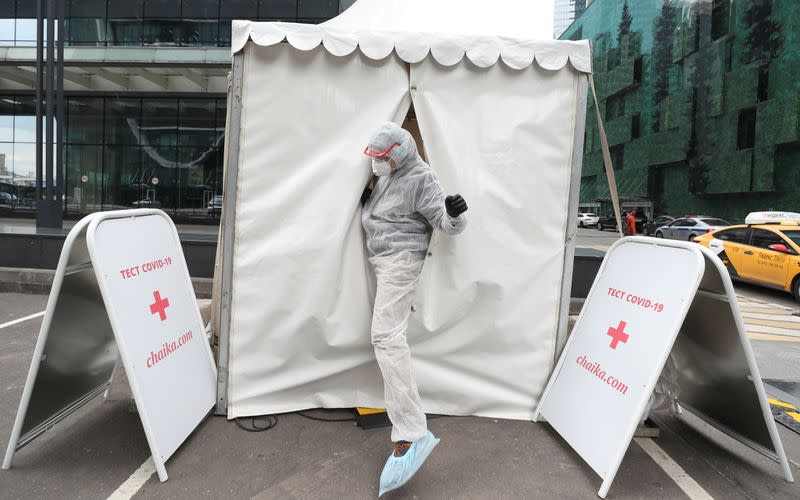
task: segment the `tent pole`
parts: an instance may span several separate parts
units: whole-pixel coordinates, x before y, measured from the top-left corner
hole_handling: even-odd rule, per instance
[[[235,230],[236,200],[238,177],[238,164],[240,145],[243,78],[244,49],[233,56],[230,107],[228,114],[229,137],[226,138],[228,146],[225,152],[225,159],[223,187],[223,208],[221,218],[221,243],[222,251],[221,284],[222,291],[219,303],[219,346],[216,414],[227,414],[228,398],[228,379],[233,273],[233,259]]]
[[[600,137],[602,150],[602,154],[611,197],[617,223],[617,228],[621,237],[624,236],[621,218],[620,206],[613,165],[611,160],[608,142],[599,108],[599,105],[592,74],[588,73],[588,78],[592,92],[597,117],[598,129]]]
[[[577,77],[573,127],[574,131],[573,147],[571,155],[571,164],[570,187],[568,205],[568,216],[566,220],[564,257],[561,286],[561,297],[556,340],[554,352],[553,363],[557,362],[566,343],[568,332],[568,320],[571,297],[571,288],[574,264],[577,230],[572,214],[577,213],[579,205],[582,165],[584,150],[584,139],[586,124],[586,115],[588,95],[588,80],[584,74]]]

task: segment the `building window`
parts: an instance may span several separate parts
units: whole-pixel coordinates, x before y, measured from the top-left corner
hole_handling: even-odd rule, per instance
[[[712,40],[716,40],[728,34],[729,30],[730,8],[730,0],[713,0],[712,17]]]
[[[608,98],[606,102],[606,112],[605,117],[606,121],[610,121],[616,119],[625,115],[625,98],[624,93],[616,96]]]
[[[297,0],[259,0],[259,13],[258,11],[259,20],[293,20],[297,18],[299,8]]]
[[[623,169],[624,159],[624,145],[620,144],[609,148],[609,151],[613,165],[614,170],[619,170]]]
[[[619,47],[611,48],[607,53],[608,57],[607,58],[607,70],[609,71],[619,66],[620,62],[620,55],[621,51]]]
[[[756,117],[756,108],[753,107],[739,111],[737,135],[737,149],[740,150],[753,148],[755,143]]]
[[[229,46],[231,37],[231,19],[309,23],[321,23],[339,14],[340,2],[336,0],[63,0],[65,4],[65,45],[78,46]],[[34,46],[36,39],[36,2],[32,0],[0,0],[0,46]]]
[[[757,93],[758,102],[763,102],[769,99],[768,93],[769,81],[769,64],[764,64],[759,67],[759,73]]]
[[[210,98],[68,97],[65,102],[64,183],[64,210],[67,217],[81,216],[95,211],[147,207],[160,207],[177,220],[218,223],[219,209],[214,203],[222,194],[222,166],[226,103],[225,98]],[[35,111],[34,98],[0,94],[0,213],[10,209],[12,216],[30,216],[35,210]]]
[[[637,84],[641,83],[643,74],[643,57],[638,57],[634,62],[633,83]]]
[[[637,139],[641,137],[641,116],[638,112],[637,114],[633,115],[631,121],[631,139]]]
[[[220,0],[220,17],[224,19],[254,19],[257,17],[258,7],[258,0]]]
[[[732,71],[733,63],[733,49],[730,43],[725,43],[725,71],[728,72]]]

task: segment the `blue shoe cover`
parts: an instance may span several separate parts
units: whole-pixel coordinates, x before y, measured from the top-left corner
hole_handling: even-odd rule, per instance
[[[395,457],[392,452],[384,467],[380,479],[380,484],[379,497],[406,484],[420,468],[440,440],[434,437],[429,430],[426,435],[419,439],[412,442],[410,447],[402,457]]]

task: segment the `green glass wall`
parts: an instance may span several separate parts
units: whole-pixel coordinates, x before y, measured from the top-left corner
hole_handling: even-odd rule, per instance
[[[595,0],[563,34],[562,39],[591,39],[594,51],[594,73],[621,196],[630,200],[651,200],[656,213],[682,214],[703,213],[740,221],[750,211],[772,209],[800,211],[800,78],[800,3],[795,0]],[[592,109],[588,115],[581,201],[609,203],[596,120]]]

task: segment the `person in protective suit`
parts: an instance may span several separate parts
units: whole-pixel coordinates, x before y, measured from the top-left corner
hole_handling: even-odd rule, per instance
[[[391,438],[394,448],[382,471],[379,496],[403,485],[414,475],[439,441],[427,428],[426,418],[412,371],[410,352],[406,336],[414,291],[422,269],[433,229],[454,235],[462,232],[467,224],[463,214],[469,207],[460,195],[447,196],[430,166],[421,159],[414,140],[410,133],[394,123],[386,122],[378,129],[363,152],[372,159],[373,180],[362,195],[363,206],[362,219],[370,262],[375,272],[377,287],[371,330],[371,338],[384,382],[386,410],[393,425]]]

